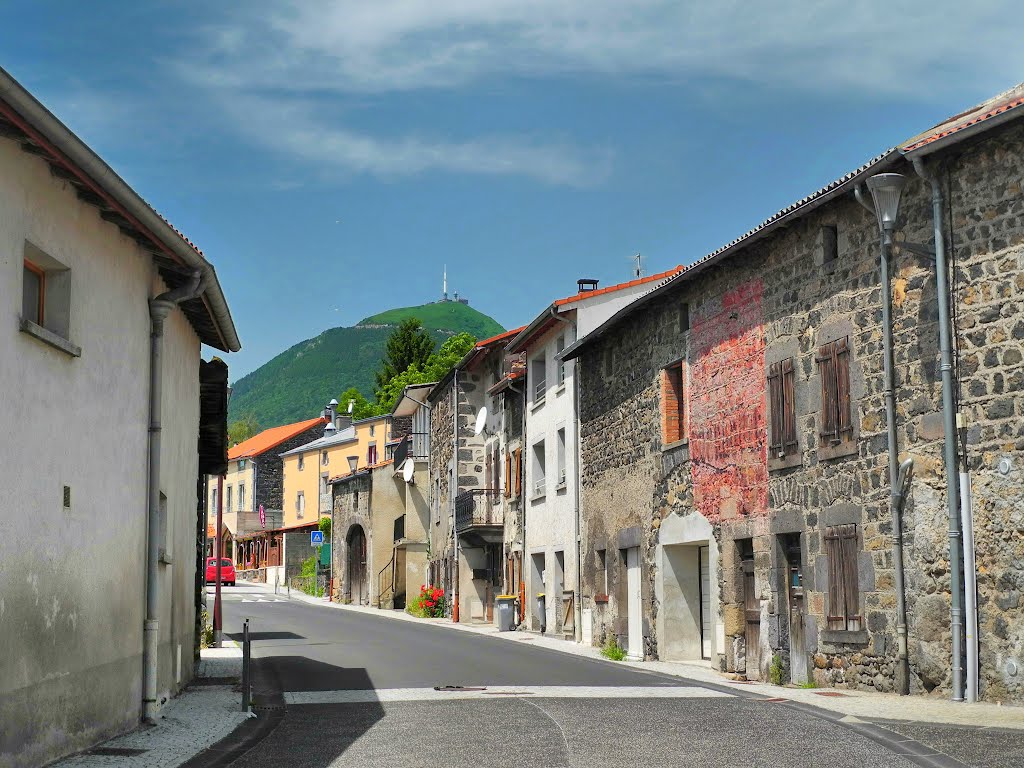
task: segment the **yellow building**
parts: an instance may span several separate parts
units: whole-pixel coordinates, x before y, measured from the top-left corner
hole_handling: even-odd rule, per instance
[[[360,420],[341,430],[327,429],[323,437],[281,454],[283,462],[283,516],[282,527],[286,529],[318,523],[320,516],[330,516],[332,505],[331,479],[374,466],[390,458],[391,443],[391,415],[384,415]]]

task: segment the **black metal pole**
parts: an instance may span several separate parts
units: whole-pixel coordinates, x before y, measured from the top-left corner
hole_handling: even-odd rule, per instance
[[[250,647],[249,618],[244,620],[243,629],[243,648],[242,683],[242,708],[243,712],[249,712],[251,703],[250,688],[251,680],[250,671],[251,651]]]

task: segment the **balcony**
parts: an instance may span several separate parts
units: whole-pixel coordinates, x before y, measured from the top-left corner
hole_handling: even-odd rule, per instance
[[[427,461],[429,451],[429,433],[407,433],[395,448],[393,454],[395,473],[400,472],[407,458],[412,458],[416,461]]]
[[[455,524],[457,533],[470,546],[479,546],[485,543],[500,543],[503,538],[503,512],[500,493],[498,489],[475,489],[460,493],[455,499]]]

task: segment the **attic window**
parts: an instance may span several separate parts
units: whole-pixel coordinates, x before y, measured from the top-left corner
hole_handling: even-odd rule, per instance
[[[679,328],[680,332],[686,332],[690,330],[689,308],[688,303],[682,303],[679,307]]]

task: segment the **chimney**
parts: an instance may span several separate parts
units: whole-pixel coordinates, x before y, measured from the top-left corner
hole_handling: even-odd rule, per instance
[[[338,402],[336,399],[332,399],[327,405],[322,415],[329,421],[325,427],[324,432],[325,436],[331,435],[335,433],[337,428],[337,408]]]
[[[599,280],[591,278],[582,278],[577,281],[579,293],[593,291],[597,290]]]

